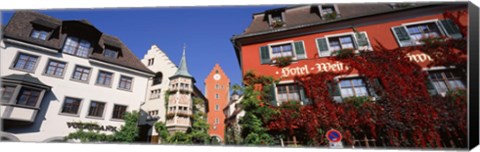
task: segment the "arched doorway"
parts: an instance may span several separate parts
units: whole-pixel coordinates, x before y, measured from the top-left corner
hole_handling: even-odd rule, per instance
[[[210,141],[212,145],[220,145],[222,143],[222,139],[218,136],[214,135],[210,137]]]

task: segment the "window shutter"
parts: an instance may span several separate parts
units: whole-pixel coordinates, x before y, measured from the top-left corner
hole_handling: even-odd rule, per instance
[[[277,94],[276,88],[276,84],[274,83],[268,86],[270,90],[271,99],[270,100],[271,105],[275,106],[279,106],[277,104],[276,94]]]
[[[342,102],[341,91],[338,83],[334,82],[332,83],[330,83],[329,86],[329,92],[331,93],[331,97],[332,96],[334,101],[338,102]]]
[[[310,103],[308,98],[306,97],[304,88],[299,86],[300,87],[299,90],[300,98],[304,106],[305,105],[306,105]]]
[[[303,43],[303,41],[298,41],[294,43],[295,51],[297,60],[298,59],[305,59],[306,57],[305,49]]]
[[[375,97],[377,99],[379,98],[378,94],[375,92],[378,91],[374,89],[377,88],[375,87],[382,88],[382,86],[379,79],[377,78],[375,78],[371,81],[367,81],[368,85],[368,90],[370,94],[371,97]]]
[[[356,37],[356,41],[359,48],[360,49],[368,49],[370,45],[369,46],[369,42],[367,36],[365,32],[356,32],[355,37]]]
[[[395,26],[397,27],[392,27],[392,32],[393,30],[394,36],[396,37],[398,44],[399,42],[400,47],[409,46],[414,44],[414,43],[411,39],[408,33],[408,32],[404,26]]]
[[[462,34],[461,34],[459,29],[458,26],[451,20],[448,19],[444,20],[440,20],[438,21],[443,29],[447,35],[448,36],[455,39],[459,39],[462,38]]]
[[[261,47],[260,48],[260,54],[261,64],[266,64],[270,63],[270,58],[269,53],[268,46],[263,46]]]
[[[320,57],[326,56],[330,56],[330,54],[326,38],[320,38],[315,41],[317,41],[317,45],[319,56]]]

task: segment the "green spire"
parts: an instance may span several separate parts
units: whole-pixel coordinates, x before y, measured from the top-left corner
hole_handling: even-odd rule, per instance
[[[182,57],[181,59],[178,70],[177,71],[172,77],[182,76],[186,77],[193,78],[193,77],[188,71],[186,60],[185,53],[186,47],[184,44]]]

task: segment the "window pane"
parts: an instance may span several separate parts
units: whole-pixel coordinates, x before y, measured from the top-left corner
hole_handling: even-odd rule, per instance
[[[126,106],[116,105],[114,107],[112,118],[117,119],[123,119],[127,108]]]
[[[342,48],[342,49],[353,48],[354,48],[354,47],[351,36],[347,36],[345,37],[341,37],[339,38]]]
[[[2,102],[6,103],[7,102],[10,100],[15,90],[15,86],[2,86]]]
[[[347,87],[351,87],[352,85],[350,81],[351,80],[341,80],[340,83],[340,85],[342,88]]]
[[[341,90],[341,94],[343,97],[347,97],[354,96],[353,89],[351,88],[342,88]]]
[[[368,93],[366,88],[364,87],[355,87],[355,90],[356,96],[368,96]]]
[[[448,81],[450,86],[452,90],[457,89],[465,89],[465,88],[462,81],[460,80],[450,80]]]
[[[102,117],[105,104],[106,103],[96,102],[92,101],[90,105],[89,114],[88,114],[89,116]]]
[[[34,90],[26,88],[22,88],[17,99],[17,103],[15,104],[19,105],[32,106],[36,106],[36,104],[38,100],[40,92],[41,91],[35,90]]]
[[[363,86],[364,84],[362,79],[352,79],[352,82],[354,86]]]
[[[445,93],[449,90],[448,89],[446,85],[445,82],[441,81],[436,81],[432,82],[436,89],[439,93]]]
[[[67,97],[64,102],[62,109],[62,113],[77,114],[78,112],[78,111],[80,104],[81,100],[79,99],[73,98],[69,98]]]

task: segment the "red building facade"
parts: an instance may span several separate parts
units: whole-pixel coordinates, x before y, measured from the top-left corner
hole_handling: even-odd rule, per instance
[[[466,27],[468,23],[468,15],[459,16],[455,22],[445,17],[445,12],[457,13],[467,10],[467,3],[449,3],[447,4],[410,4],[406,5],[392,4],[333,4],[302,6],[276,9],[254,14],[252,23],[243,33],[232,38],[237,56],[243,75],[250,71],[258,75],[271,76],[281,81],[275,86],[275,98],[279,106],[284,101],[297,100],[307,100],[301,87],[297,86],[293,80],[295,76],[301,76],[321,72],[335,72],[344,71],[350,68],[343,63],[328,59],[337,51],[345,49],[352,49],[356,51],[372,51],[379,47],[386,49],[394,49],[400,47],[423,45],[420,39],[427,37],[448,37],[454,39],[459,39],[466,37],[459,27]],[[408,59],[417,63],[430,74],[430,80],[433,86],[429,92],[440,94],[444,94],[449,90],[460,88],[464,89],[466,85],[465,80],[465,72],[451,66],[426,67],[433,59],[428,55],[418,51],[407,55]],[[356,96],[375,96],[355,69],[351,73],[337,76],[339,91],[334,98],[340,101],[345,97]],[[277,60],[286,58],[293,60],[288,66],[280,67],[275,65]]]
[[[210,126],[209,131],[208,130],[210,136],[213,137],[220,142],[223,142],[224,138],[225,126],[224,119],[225,121],[225,116],[223,110],[229,102],[230,96],[229,97],[230,80],[219,65],[217,63],[210,73],[205,79],[205,93],[209,103],[208,104],[210,110],[207,114],[207,122]]]

